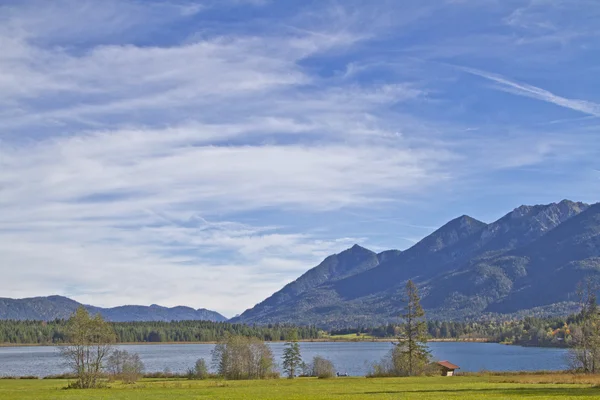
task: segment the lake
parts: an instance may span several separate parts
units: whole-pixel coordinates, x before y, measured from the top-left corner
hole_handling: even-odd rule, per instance
[[[428,344],[436,360],[448,360],[460,366],[462,372],[473,372],[485,370],[500,371],[566,370],[566,349],[509,346],[492,343],[434,342]],[[372,364],[382,359],[392,348],[392,344],[388,342],[304,342],[300,344],[303,359],[308,362],[317,355],[330,359],[340,373],[347,373],[352,376],[365,376],[370,369]],[[205,358],[210,365],[212,344],[160,344],[158,345],[120,345],[114,347],[139,354],[148,372],[158,372],[168,370],[172,372],[184,372],[193,365],[198,358]],[[16,376],[33,375],[42,377],[66,372],[56,347],[0,347],[0,376]],[[273,351],[276,361],[280,364],[284,343],[268,343]]]

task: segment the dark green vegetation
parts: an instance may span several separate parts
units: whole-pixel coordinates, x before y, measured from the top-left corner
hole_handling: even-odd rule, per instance
[[[412,376],[432,375],[440,372],[431,361],[431,355],[427,345],[428,336],[424,310],[421,305],[417,287],[410,279],[406,285],[405,301],[406,305],[401,316],[404,322],[399,328],[399,333],[398,342],[394,344],[394,348],[379,363],[375,363],[369,376],[373,377]]]
[[[315,327],[301,327],[297,328],[281,325],[259,326],[251,326],[221,322],[199,321],[174,321],[172,322],[116,322],[110,323],[114,329],[118,342],[122,343],[167,342],[209,342],[221,340],[228,334],[255,337],[265,341],[289,340],[296,331],[299,339],[318,339],[319,333]],[[61,344],[66,342],[65,330],[67,322],[62,319],[48,322],[38,321],[0,321],[0,344]]]
[[[297,340],[297,336],[298,335],[294,334],[285,345],[283,356],[282,364],[283,370],[289,379],[293,379],[301,368],[303,362],[302,360],[300,348]]]
[[[378,327],[348,328],[331,331],[328,336],[314,327],[293,327],[279,325],[263,326],[251,326],[203,321],[177,321],[171,323],[155,322],[111,323],[116,333],[118,342],[125,343],[196,342],[215,342],[222,339],[227,334],[252,336],[269,341],[284,341],[291,340],[294,330],[298,331],[300,340],[326,339],[332,336],[344,336],[344,340],[365,340],[391,338],[397,337],[400,331],[398,326],[390,324]],[[427,321],[427,333],[431,339],[454,340],[484,339],[491,342],[499,342],[529,346],[547,346],[558,347],[565,346],[571,342],[571,331],[579,325],[579,317],[538,318],[528,317],[523,319],[468,322],[452,321]],[[65,342],[65,321],[58,320],[49,322],[35,321],[0,321],[0,344],[61,344]]]
[[[565,200],[559,203],[519,207],[494,223],[486,224],[467,216],[460,217],[448,223],[406,251],[389,251],[378,254],[357,245],[339,254],[328,257],[322,263],[253,308],[246,311],[231,322],[316,324],[321,327],[337,328],[380,325],[399,322],[397,317],[403,306],[402,295],[406,281],[413,280],[419,288],[428,318],[432,320],[454,320],[509,319],[520,316],[567,316],[577,309],[576,285],[587,277],[600,276],[600,203],[590,206]]]
[[[212,342],[220,340],[227,334],[254,336],[269,341],[273,340],[277,341],[290,340],[296,328],[301,340],[329,338],[314,327],[301,327],[295,328],[277,325],[267,326],[251,326],[203,321],[180,321],[171,323],[154,322],[111,323],[117,335],[117,341],[122,343],[197,342]],[[564,346],[571,341],[571,330],[578,325],[578,317],[573,316],[568,318],[559,317],[551,318],[529,318],[508,321],[498,320],[471,322],[447,321],[427,321],[428,336],[433,339],[456,339],[460,340],[483,339],[493,342],[501,342],[521,345],[540,346]],[[65,342],[65,320],[47,322],[37,321],[0,321],[0,344],[60,344]],[[372,338],[396,338],[399,333],[399,326],[390,324],[379,327],[350,328],[331,331],[330,335],[337,336],[345,335],[346,340],[356,340],[366,337],[368,341]]]
[[[430,339],[447,340],[484,340],[490,342],[494,342],[527,346],[550,347],[565,347],[570,344],[572,339],[571,331],[580,325],[580,315],[574,315],[567,318],[563,317],[542,318],[528,317],[521,319],[506,320],[502,319],[464,322],[460,321],[427,321],[427,331]],[[372,339],[393,338],[397,336],[400,328],[392,324],[377,327],[353,328],[336,329],[330,332],[330,336],[357,340],[361,338]]]
[[[83,305],[91,314],[100,314],[105,320],[116,322],[141,321],[165,321],[202,320],[222,322],[228,319],[216,312],[204,309],[197,310],[187,307],[177,307],[169,308],[156,305],[146,306],[139,306],[131,305],[112,308],[105,308]],[[21,299],[0,298],[0,320],[37,320],[50,321],[58,319],[68,319],[82,304],[68,298],[60,296],[51,296]]]
[[[401,327],[401,332],[398,343],[395,347],[392,353],[392,359],[397,371],[399,375],[414,376],[423,374],[430,363],[431,356],[427,346],[428,334],[424,311],[420,303],[420,299],[416,285],[410,279],[406,286],[405,300],[406,304],[402,317],[404,321]]]
[[[64,390],[65,380],[0,380],[0,399],[9,400],[34,399],[38,400],[79,399],[149,400],[168,399],[260,399],[267,400],[284,399],[288,400],[365,399],[381,400],[402,399],[558,399],[590,399],[600,397],[599,378],[587,376],[582,377],[566,374],[553,375],[494,376],[389,378],[380,379],[342,378],[329,380],[310,378],[243,381],[217,381],[211,380],[197,381],[183,380],[145,379],[133,385],[115,383],[104,389],[76,390]]]

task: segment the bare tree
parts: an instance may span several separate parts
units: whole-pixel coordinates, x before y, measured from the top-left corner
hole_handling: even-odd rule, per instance
[[[227,379],[237,380],[246,379],[262,379],[275,375],[273,353],[268,346],[262,341],[256,338],[252,338],[239,336],[231,336],[216,345],[212,353],[214,366],[220,375]]]
[[[77,377],[77,382],[72,386],[79,388],[93,388],[98,386],[102,372],[104,359],[109,355],[112,349],[112,345],[115,341],[115,333],[111,325],[104,321],[99,314],[92,318],[84,307],[79,307],[68,321],[66,329],[66,336],[69,344],[60,349],[60,353],[66,363]]]
[[[600,371],[600,310],[598,309],[596,293],[598,289],[598,284],[591,279],[587,279],[585,282],[579,285],[577,291],[580,303],[581,310],[578,317],[580,323],[572,330],[573,345],[569,353],[569,362],[573,370],[588,373],[595,373]]]
[[[142,375],[144,370],[144,366],[138,354],[136,353],[130,353],[124,350],[114,350],[107,359],[106,368],[107,371],[113,379],[120,379],[127,383],[135,383]]]
[[[333,378],[336,374],[334,365],[331,361],[324,358],[320,356],[314,356],[312,363],[312,374],[310,375],[323,379]]]

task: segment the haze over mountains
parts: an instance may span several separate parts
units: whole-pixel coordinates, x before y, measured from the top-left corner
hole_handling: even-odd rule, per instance
[[[199,320],[218,321],[224,321],[228,319],[216,312],[204,309],[195,309],[181,306],[169,308],[156,305],[146,306],[129,305],[111,308],[103,308],[85,305],[86,309],[93,314],[101,314],[106,320],[114,322],[147,321]],[[0,298],[0,319],[27,320],[42,320],[67,319],[82,304],[68,298],[60,296],[49,296],[21,299]]]
[[[420,287],[423,304],[430,318],[443,319],[479,318],[488,313],[507,314],[526,313],[540,315],[566,314],[574,310],[577,284],[587,276],[598,276],[600,272],[600,204],[591,205],[564,200],[559,203],[519,207],[493,223],[487,224],[465,215],[453,220],[405,251],[387,251],[378,254],[357,245],[339,254],[333,255],[270,297],[232,320],[233,322],[256,323],[285,322],[326,326],[346,326],[369,325],[395,321],[403,306],[403,289],[406,281],[411,278]]]

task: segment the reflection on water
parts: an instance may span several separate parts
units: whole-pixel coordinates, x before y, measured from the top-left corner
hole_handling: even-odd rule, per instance
[[[439,360],[448,360],[460,366],[462,371],[478,371],[557,370],[566,369],[565,350],[561,349],[522,347],[483,343],[466,343],[436,342],[429,345],[434,357]],[[337,371],[354,376],[363,376],[370,370],[370,366],[386,355],[393,346],[390,342],[306,342],[300,344],[303,358],[308,363],[316,354],[330,359],[336,367]],[[198,358],[205,358],[210,365],[212,344],[166,344],[164,345],[119,345],[120,349],[138,353],[144,362],[147,371],[164,371],[168,369],[172,372],[184,372],[193,365]],[[64,373],[66,369],[55,347],[9,347],[0,349],[0,376],[20,376],[29,375],[44,376]],[[283,343],[270,343],[276,360],[280,364],[283,350]]]

